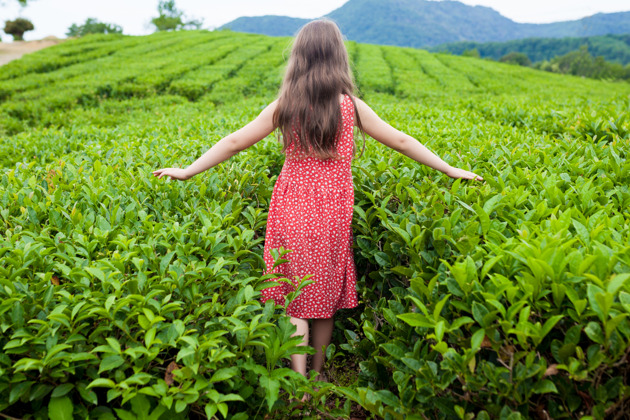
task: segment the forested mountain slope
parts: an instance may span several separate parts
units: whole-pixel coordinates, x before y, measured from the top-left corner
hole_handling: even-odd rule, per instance
[[[531,38],[502,42],[479,43],[475,42],[460,42],[440,45],[429,49],[435,52],[447,52],[459,55],[468,50],[477,49],[482,57],[498,60],[502,57],[512,52],[520,52],[525,54],[534,62],[549,60],[555,57],[564,55],[570,52],[578,50],[585,45],[593,56],[602,56],[608,61],[616,62],[625,65],[630,63],[630,34],[623,35],[611,35],[574,38]]]
[[[470,6],[457,1],[399,0],[350,0],[342,6],[325,16],[337,21],[345,36],[354,41],[388,45],[419,47],[430,47],[445,43],[464,41],[485,42],[500,42],[525,38],[551,38],[580,37],[611,34],[630,34],[630,12],[599,14],[573,21],[558,22],[546,24],[526,24],[514,22],[490,8],[481,6]],[[262,17],[242,17],[226,24],[222,28],[246,32],[282,36],[291,36],[308,20],[281,16],[264,16]]]

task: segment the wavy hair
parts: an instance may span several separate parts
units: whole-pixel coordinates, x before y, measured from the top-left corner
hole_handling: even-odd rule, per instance
[[[340,94],[348,94],[355,108],[355,120],[364,140],[361,155],[365,147],[365,136],[353,97],[355,87],[349,63],[348,54],[343,41],[343,37],[338,27],[333,21],[326,19],[318,19],[303,26],[295,37],[286,69],[273,119],[274,124],[281,131],[284,153],[292,143],[307,155],[323,159],[338,158],[336,146],[341,130],[342,121],[341,106],[339,99]],[[353,154],[357,154],[355,144]]]

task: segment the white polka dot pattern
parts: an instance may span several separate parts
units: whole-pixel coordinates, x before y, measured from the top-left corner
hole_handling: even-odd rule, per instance
[[[351,168],[353,145],[354,108],[351,99],[346,95],[341,103],[342,119],[342,131],[337,143],[337,149],[340,159],[323,160],[306,156],[293,149],[293,143],[287,150],[287,157],[273,190],[269,211],[264,249],[265,273],[277,272],[296,283],[295,275],[300,279],[310,273],[315,283],[306,286],[287,308],[287,315],[299,318],[331,318],[338,309],[356,307],[358,303],[356,288],[356,269],[353,256],[351,224],[354,200],[354,192]],[[272,298],[276,304],[283,305],[285,296],[295,288],[291,285],[282,283],[277,286],[263,290],[262,302]],[[269,250],[282,247],[293,251],[283,257],[289,261],[273,269],[273,259]]]

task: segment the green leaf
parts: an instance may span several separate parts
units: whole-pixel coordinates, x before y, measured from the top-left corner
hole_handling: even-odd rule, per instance
[[[88,390],[89,388],[98,387],[110,388],[114,388],[116,387],[116,383],[110,379],[104,378],[98,378],[94,380],[87,386]]]
[[[238,368],[234,367],[229,367],[227,368],[223,368],[216,371],[212,376],[210,380],[210,383],[218,382],[226,380],[231,378],[237,375],[239,372]]]
[[[404,313],[406,314],[397,315],[398,318],[405,322],[409,325],[415,327],[420,327],[431,328],[434,326],[434,322],[427,317],[421,314],[415,313]]]
[[[24,381],[13,386],[10,392],[9,399],[9,404],[13,404],[25,394],[27,394],[34,382],[32,381]]]
[[[586,227],[576,220],[574,219],[572,223],[581,241],[587,246],[590,244],[590,235]]]
[[[600,295],[604,292],[600,288],[592,284],[587,284],[587,294],[590,306],[603,323],[606,319],[603,310],[599,303],[599,299],[597,299],[597,295]]]
[[[73,405],[69,397],[63,397],[59,398],[51,398],[48,407],[48,415],[51,420],[73,420]]]
[[[279,380],[269,378],[268,376],[260,376],[260,383],[265,390],[267,404],[270,411],[272,407],[277,400],[279,396],[280,383]]]
[[[450,327],[449,328],[450,331],[454,331],[460,328],[464,325],[465,325],[476,322],[473,319],[467,316],[463,316],[465,317],[460,317],[454,320]]]
[[[442,341],[446,328],[446,324],[444,320],[440,320],[435,326],[435,334],[437,342]]]
[[[226,403],[218,403],[217,406],[219,411],[225,419],[226,418],[227,418],[228,411],[228,407]]]
[[[480,279],[481,278],[482,279],[486,277],[489,272],[496,263],[503,258],[503,254],[496,256],[485,262],[481,271]]]
[[[482,343],[485,336],[485,329],[481,329],[477,330],[473,335],[471,339],[471,348],[474,352],[480,349]]]
[[[149,419],[149,414],[151,410],[151,405],[149,401],[146,396],[142,395],[137,395],[131,399],[130,404],[131,404],[133,413],[136,414],[139,419]]]
[[[389,255],[381,251],[377,251],[374,255],[376,261],[379,265],[384,267],[386,266],[390,266],[391,264]]]
[[[408,267],[402,266],[398,266],[391,268],[391,271],[395,273],[409,278],[413,276],[414,272],[414,270]]]
[[[65,396],[68,392],[74,388],[73,384],[66,383],[58,386],[55,388],[51,395],[51,398],[56,398]]]
[[[210,403],[205,405],[205,413],[208,419],[212,419],[218,408],[216,403]]]
[[[384,344],[381,344],[380,347],[384,349],[388,353],[398,359],[400,359],[404,357],[405,356],[405,352],[400,346],[393,343],[388,343]]]
[[[547,320],[544,324],[542,330],[540,339],[542,340],[553,328],[563,317],[563,315],[555,315]]]
[[[490,219],[488,215],[480,205],[476,203],[473,206],[474,210],[478,217],[482,230],[482,234],[486,235],[488,232],[490,225]]]
[[[91,267],[86,267],[85,270],[90,274],[95,277],[104,282],[105,280],[105,275],[103,271],[97,268]]]
[[[595,322],[589,322],[584,331],[590,339],[596,343],[600,344],[604,344],[604,339],[603,332],[600,325]]]
[[[619,293],[619,298],[622,305],[627,312],[630,312],[630,294],[626,292],[623,291]]]
[[[87,402],[96,405],[98,404],[98,400],[97,395],[94,391],[87,389],[87,387],[85,383],[81,382],[77,384],[77,389],[82,398]]]
[[[160,273],[164,274],[173,257],[175,254],[175,252],[169,252],[161,259],[159,269],[160,267]]]
[[[45,384],[39,384],[34,387],[34,388],[29,394],[29,401],[34,401],[42,398],[48,394],[53,388],[53,386]]]
[[[472,305],[472,311],[473,317],[480,325],[485,327],[483,319],[489,312],[487,308],[483,305],[475,301]]]
[[[180,413],[184,411],[186,408],[187,404],[185,401],[181,400],[177,400],[175,403],[175,411],[176,413]]]
[[[548,380],[543,380],[536,383],[533,388],[533,392],[537,394],[550,393],[558,393],[558,391],[555,385],[552,381]]]
[[[106,357],[101,361],[98,374],[120,367],[123,363],[124,365],[124,360],[121,356],[117,355],[111,355]]]
[[[607,287],[607,292],[614,295],[626,282],[630,277],[630,273],[624,273],[620,274],[617,274],[611,278],[611,279]]]
[[[491,198],[484,203],[483,208],[484,212],[489,215],[491,214],[503,197],[501,194],[497,194]]]
[[[441,315],[442,310],[450,297],[450,295],[446,295],[437,303],[434,309],[433,315],[434,321],[438,321]]]

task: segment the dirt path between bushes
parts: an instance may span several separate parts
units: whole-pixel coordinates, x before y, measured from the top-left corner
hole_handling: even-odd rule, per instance
[[[51,36],[40,40],[28,41],[0,42],[0,65],[4,65],[13,60],[18,59],[24,55],[65,41],[65,39],[61,39]]]

